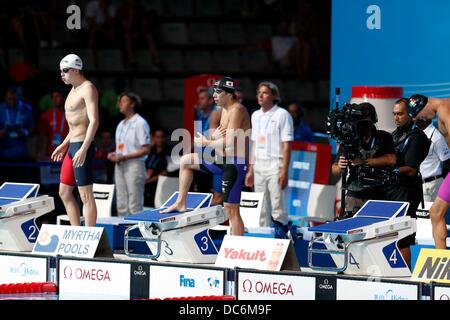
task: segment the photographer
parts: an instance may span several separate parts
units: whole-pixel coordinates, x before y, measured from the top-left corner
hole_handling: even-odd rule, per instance
[[[394,121],[397,128],[392,134],[397,157],[396,166],[400,176],[399,184],[386,187],[386,193],[389,200],[396,201],[405,201],[409,202],[408,215],[415,218],[418,206],[423,199],[422,182],[419,171],[420,165],[426,157],[431,143],[423,131],[416,126],[408,113],[408,101],[405,99],[400,99],[396,101],[393,109]],[[410,264],[410,251],[409,246],[415,244],[415,234],[398,241],[398,247],[409,266]]]
[[[363,172],[378,171],[384,173],[384,171],[378,169],[386,169],[395,164],[396,160],[395,152],[392,137],[389,133],[376,128],[377,116],[376,111],[373,105],[369,103],[362,103],[358,105],[351,105],[351,113],[360,115],[354,120],[349,117],[349,123],[353,124],[357,143],[353,145],[355,152],[349,152],[345,149],[348,148],[345,141],[341,143],[338,152],[337,160],[332,166],[332,173],[335,175],[342,175],[343,169],[348,168],[348,172],[347,183],[342,183],[347,192],[344,200],[345,204],[345,212],[341,213],[340,219],[353,216],[360,207],[369,199],[387,199],[383,189],[379,187],[388,180],[381,176],[369,184],[362,180]]]

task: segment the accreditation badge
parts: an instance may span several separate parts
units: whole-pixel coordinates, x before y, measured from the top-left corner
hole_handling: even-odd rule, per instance
[[[264,149],[266,146],[266,139],[265,135],[259,135],[257,140],[258,144],[258,148]]]

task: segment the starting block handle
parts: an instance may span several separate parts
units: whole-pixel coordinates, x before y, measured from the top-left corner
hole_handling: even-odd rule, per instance
[[[323,236],[316,237],[315,239],[314,234],[309,242],[308,247],[308,265],[311,269],[315,270],[335,272],[339,273],[343,272],[347,269],[348,265],[348,245],[345,245],[344,249],[342,250],[315,249],[313,247],[315,243],[323,242]],[[323,267],[314,265],[312,259],[313,253],[321,254],[336,255],[344,255],[344,262],[342,267]]]
[[[124,250],[126,255],[131,257],[142,258],[155,259],[155,260],[160,257],[161,251],[161,237],[162,233],[159,229],[155,229],[157,233],[157,238],[134,237],[130,236],[129,234],[132,230],[139,229],[139,225],[135,224],[127,228],[126,229],[124,233]],[[157,251],[154,255],[143,254],[131,253],[128,246],[130,241],[131,242],[157,242]]]

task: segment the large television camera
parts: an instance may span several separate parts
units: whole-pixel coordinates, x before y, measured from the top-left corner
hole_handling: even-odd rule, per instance
[[[354,171],[357,182],[362,189],[368,188],[379,187],[383,187],[391,185],[399,185],[401,177],[400,173],[398,169],[392,168],[391,170],[371,167],[365,166],[359,166],[355,167]]]
[[[328,134],[340,144],[342,155],[348,160],[353,160],[358,158],[362,158],[362,149],[364,138],[369,136],[376,129],[374,124],[377,120],[376,112],[374,107],[369,108],[367,105],[345,103],[341,109],[339,107],[339,97],[340,89],[336,87],[336,103],[335,108],[330,111],[327,118],[326,129]],[[352,187],[364,189],[398,184],[400,177],[399,172],[390,169],[374,168],[364,165],[360,165],[350,167],[352,179]],[[347,167],[342,170],[342,182],[341,207],[345,208],[345,199],[346,195],[345,190],[348,190],[347,179],[347,174],[348,170]],[[339,218],[346,217],[346,209],[342,210]]]
[[[372,125],[370,121],[366,120],[368,116],[368,112],[364,109],[360,108],[358,104],[352,104],[348,103],[343,106],[341,111],[336,105],[335,109],[331,110],[327,118],[327,133],[338,142],[343,150],[343,156],[347,159],[352,160],[361,157],[361,153],[360,151],[366,128]]]

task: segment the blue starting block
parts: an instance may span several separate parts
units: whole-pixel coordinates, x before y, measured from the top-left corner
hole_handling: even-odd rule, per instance
[[[161,211],[175,203],[179,192],[175,192],[160,208],[146,211],[140,214],[132,215],[125,218],[124,220],[137,222],[136,224],[126,229],[124,239],[124,250],[126,255],[132,257],[156,259],[160,261],[186,262],[193,263],[214,263],[217,256],[218,250],[210,229],[215,226],[224,222],[227,218],[222,206],[218,206],[210,207],[212,199],[212,194],[206,193],[188,193],[186,202],[188,211],[184,212],[173,212],[162,215]],[[152,254],[148,255],[142,254],[131,253],[129,249],[129,242],[133,241],[146,242]],[[138,228],[143,237],[134,237],[130,236],[130,232]]]
[[[15,251],[32,251],[35,242],[39,232],[39,228],[36,224],[36,218],[54,210],[54,199],[46,195],[38,196],[39,184],[17,183],[5,182],[0,187],[0,250]]]
[[[369,200],[352,218],[331,222],[318,226],[312,227],[307,230],[314,233],[308,245],[308,266],[316,270],[341,272],[354,275],[393,277],[410,276],[411,273],[397,245],[398,241],[416,232],[416,220],[406,215],[409,206],[407,202]],[[336,267],[314,265],[312,261],[313,254],[323,254],[331,256],[335,263]]]

